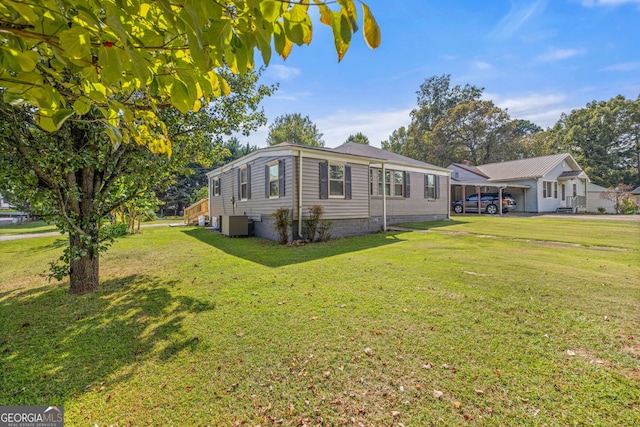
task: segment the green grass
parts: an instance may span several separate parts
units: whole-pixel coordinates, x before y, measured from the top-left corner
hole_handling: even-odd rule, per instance
[[[194,227],[156,227],[118,241],[101,262],[103,286],[98,294],[72,298],[66,294],[68,283],[50,284],[40,275],[61,250],[63,237],[45,237],[0,243],[0,337],[0,403],[7,405],[65,405],[66,425],[263,425],[447,425],[563,425],[638,425],[640,421],[640,231],[638,222],[573,221],[553,218],[482,218],[459,217],[448,223],[421,225],[440,232],[409,232],[372,235],[288,248],[260,239],[228,239]],[[551,243],[549,230],[558,230],[557,239],[570,244]]]

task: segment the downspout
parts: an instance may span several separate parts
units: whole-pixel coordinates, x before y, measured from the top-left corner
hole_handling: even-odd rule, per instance
[[[383,231],[387,232],[387,214],[386,193],[386,168],[384,163],[382,163],[382,167],[383,195]]]
[[[302,177],[303,163],[303,154],[302,150],[299,150],[299,162],[298,187],[299,185],[298,192],[298,239],[302,239],[302,209],[303,203],[302,199],[303,183]]]
[[[447,193],[447,220],[451,220],[451,208],[452,204],[451,201],[452,197],[452,192],[451,175],[449,175],[447,185],[448,190]],[[463,200],[463,204],[464,206],[464,202]]]

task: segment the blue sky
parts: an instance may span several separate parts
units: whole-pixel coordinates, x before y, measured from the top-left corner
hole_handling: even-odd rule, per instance
[[[240,137],[241,142],[264,147],[269,125],[281,114],[298,113],[309,117],[318,127],[328,148],[338,146],[351,134],[363,132],[376,147],[396,129],[410,123],[409,113],[416,105],[416,92],[425,79],[435,75],[450,74],[452,84],[469,84],[484,88],[485,98],[508,110],[512,118],[527,119],[545,128],[554,125],[561,113],[584,107],[589,102],[609,99],[619,94],[635,99],[640,93],[640,0],[540,0],[534,1],[392,0],[367,0],[382,30],[382,45],[371,51],[365,44],[360,30],[355,36],[343,61],[338,64],[330,29],[314,20],[314,37],[310,46],[295,47],[286,62],[275,56],[260,81],[266,84],[280,82],[280,89],[262,104],[270,123],[249,137]]]

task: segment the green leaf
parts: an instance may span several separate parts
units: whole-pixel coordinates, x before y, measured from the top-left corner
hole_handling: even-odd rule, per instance
[[[113,145],[117,145],[121,143],[123,139],[123,137],[121,131],[116,127],[109,124],[105,125],[105,130],[111,141]]]
[[[6,3],[11,7],[17,11],[22,18],[30,24],[33,25],[37,25],[39,20],[34,10],[34,8],[24,2],[7,1]]]
[[[173,83],[171,90],[171,104],[177,108],[181,113],[185,114],[191,110],[193,104],[189,104],[189,97],[188,90],[185,84],[180,81],[176,79]]]
[[[22,71],[29,72],[34,70],[39,59],[38,53],[33,51],[19,52],[16,51],[15,60],[21,69]]]
[[[262,0],[260,3],[260,10],[264,19],[265,20],[272,23],[276,21],[281,16],[282,10],[283,2],[275,0]]]
[[[101,46],[98,50],[98,64],[100,67],[100,73],[99,73],[103,83],[107,86],[118,83],[122,79],[123,65],[119,53],[119,49],[113,46],[111,47]]]
[[[91,108],[91,105],[79,99],[78,99],[74,102],[73,107],[74,112],[80,116],[85,114],[89,112]]]
[[[331,12],[332,25],[332,29],[334,38],[335,48],[338,55],[338,59],[339,63],[342,60],[348,49],[351,36],[351,31],[346,17],[342,13],[338,12]],[[346,42],[343,37],[346,35],[348,40]],[[346,26],[346,29],[342,28]],[[345,33],[348,32],[348,35]]]
[[[91,48],[91,42],[90,33],[82,27],[75,26],[70,29],[60,32],[59,36],[60,40],[60,44],[66,55],[71,59],[81,59],[86,57],[90,54]]]
[[[376,21],[369,8],[365,3],[361,3],[363,11],[363,21],[364,29],[363,33],[366,44],[372,49],[379,47],[381,40],[381,34],[380,29]]]
[[[60,109],[54,113],[52,119],[53,119],[53,123],[56,128],[56,129],[60,129],[64,122],[74,114],[74,110],[70,109]]]

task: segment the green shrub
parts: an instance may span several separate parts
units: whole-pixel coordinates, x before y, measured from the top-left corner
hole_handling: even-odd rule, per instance
[[[605,214],[606,212],[606,208],[601,206],[597,208],[597,212],[600,214]]]
[[[319,241],[326,241],[330,239],[331,237],[330,233],[330,229],[332,225],[332,220],[320,220],[318,226]]]
[[[101,237],[108,239],[110,238],[114,239],[116,238],[125,236],[129,234],[129,229],[128,224],[122,223],[117,223],[113,224],[109,224],[102,227],[101,232]]]
[[[306,228],[307,232],[307,240],[311,242],[315,241],[315,236],[318,229],[318,226],[321,220],[322,215],[324,214],[324,210],[323,206],[319,205],[314,205],[309,207],[309,217],[305,221]]]
[[[634,214],[638,212],[639,205],[636,201],[630,198],[623,198],[619,200],[617,208],[619,213],[624,214]]]
[[[282,207],[278,209],[271,215],[274,219],[274,229],[278,232],[279,240],[279,244],[284,244],[288,243],[288,229],[292,222],[291,217],[291,213],[290,209]]]

